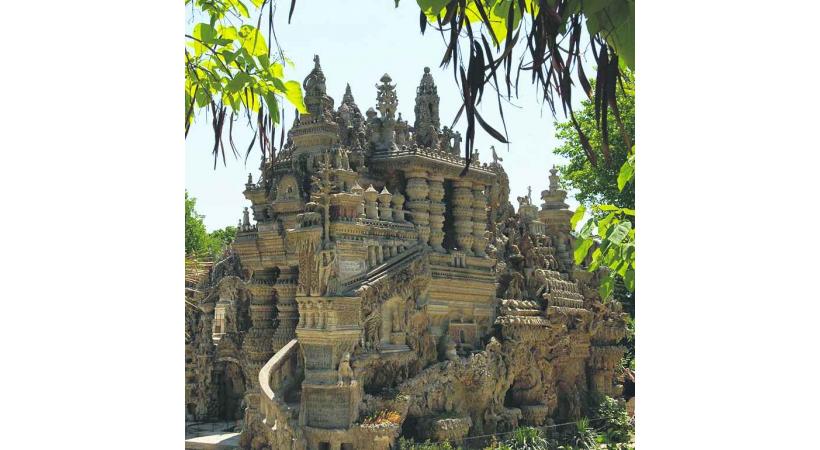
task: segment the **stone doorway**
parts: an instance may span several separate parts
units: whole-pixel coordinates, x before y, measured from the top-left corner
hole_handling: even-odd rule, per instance
[[[219,385],[218,392],[220,408],[218,414],[219,419],[227,421],[239,420],[243,418],[244,412],[243,398],[246,391],[246,385],[242,371],[238,363],[231,361],[225,361],[219,380]]]

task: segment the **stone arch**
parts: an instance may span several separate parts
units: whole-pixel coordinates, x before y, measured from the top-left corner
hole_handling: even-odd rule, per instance
[[[395,295],[383,303],[382,307],[381,344],[397,344],[395,337],[396,333],[403,333],[405,329],[404,314],[405,301],[401,296]]]
[[[276,190],[276,201],[282,201],[299,200],[299,189],[297,180],[292,174],[286,174],[278,182]]]

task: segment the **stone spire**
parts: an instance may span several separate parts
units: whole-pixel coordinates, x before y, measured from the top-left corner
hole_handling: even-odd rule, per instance
[[[342,104],[347,104],[345,105],[351,106],[351,105],[355,106],[355,102],[349,83],[347,83],[344,95],[343,94]]]
[[[385,73],[380,80],[382,84],[376,86],[378,91],[377,94],[377,108],[380,112],[383,119],[394,119],[397,107],[398,101],[395,89],[396,85],[391,85],[392,78],[387,74]]]
[[[322,96],[326,94],[326,79],[321,67],[319,56],[315,54],[314,59],[314,68],[304,80],[303,85],[305,92],[305,97],[312,96]]]
[[[333,99],[326,94],[326,79],[320,64],[319,55],[314,55],[314,68],[308,75],[303,82],[304,92],[304,100],[308,111],[311,116],[313,121],[319,120],[332,110],[333,104]]]
[[[420,84],[417,89],[417,93],[415,103],[415,118],[414,127],[416,134],[416,140],[419,145],[430,147],[437,146],[440,129],[439,106],[439,97],[437,93],[437,88],[430,73],[429,67],[425,67],[424,72]]]

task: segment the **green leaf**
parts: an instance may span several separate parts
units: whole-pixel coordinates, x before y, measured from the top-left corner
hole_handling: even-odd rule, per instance
[[[595,224],[595,223],[593,219],[589,219],[584,225],[580,231],[578,236],[582,239],[586,239],[591,237]]]
[[[280,63],[275,63],[269,67],[269,73],[274,77],[281,80],[284,76],[284,68],[282,64]]]
[[[285,83],[286,90],[284,94],[288,101],[298,109],[300,113],[307,114],[308,112],[304,103],[304,100],[301,85],[299,82],[291,80]]]
[[[597,270],[600,267],[602,259],[602,252],[600,246],[593,251],[591,258],[591,263],[589,267],[588,271],[593,272]]]
[[[588,253],[594,242],[592,238],[588,239],[579,239],[576,243],[576,247],[574,251],[574,256],[575,264],[581,264],[586,257]]]
[[[621,192],[626,185],[628,181],[632,179],[634,175],[634,155],[628,158],[621,167],[618,175],[617,182],[618,188]]]
[[[624,282],[625,286],[630,292],[634,292],[635,288],[635,272],[633,269],[629,269],[626,271],[626,275],[624,278]]]
[[[225,87],[228,92],[234,93],[238,93],[244,90],[247,85],[253,81],[250,75],[244,72],[238,72],[233,79],[229,81]]]
[[[435,16],[445,7],[450,0],[417,0],[417,3],[420,9],[425,12],[425,14],[433,16],[433,20],[435,20]]]
[[[617,224],[613,229],[608,239],[615,244],[620,245],[627,236],[631,228],[631,222],[627,221],[622,221]]]
[[[614,277],[611,271],[608,276],[602,280],[601,284],[599,287],[599,292],[601,296],[604,303],[606,303],[612,292],[614,284]]]
[[[581,205],[576,209],[576,210],[572,217],[570,221],[571,229],[575,230],[577,223],[582,219],[584,215],[586,210],[585,206]]]
[[[246,18],[250,17],[249,16],[249,12],[246,6],[239,0],[229,0],[229,3],[238,11],[240,15]]]
[[[278,102],[274,93],[269,91],[268,93],[264,94],[264,98],[267,105],[270,113],[271,119],[274,123],[279,123],[279,111]]]
[[[255,28],[249,25],[243,25],[240,29],[239,33],[242,43],[243,48],[248,51],[249,54],[254,56],[267,55],[268,53],[268,48],[265,40],[261,33]]]
[[[202,41],[207,44],[213,43],[213,42],[216,37],[216,30],[210,25],[206,23],[197,23],[194,27],[192,33],[193,37]]]

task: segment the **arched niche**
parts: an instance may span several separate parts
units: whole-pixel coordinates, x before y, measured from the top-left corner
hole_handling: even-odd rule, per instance
[[[299,189],[297,180],[292,174],[285,174],[279,181],[276,188],[276,201],[290,201],[299,199]]]
[[[399,296],[393,296],[382,304],[382,314],[381,345],[403,345],[406,341],[406,333],[405,335],[406,322],[405,299]]]

